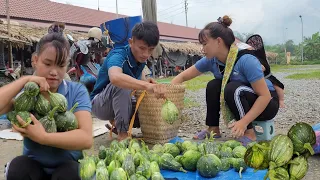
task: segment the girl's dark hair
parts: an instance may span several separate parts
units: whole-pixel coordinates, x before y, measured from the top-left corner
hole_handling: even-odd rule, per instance
[[[205,28],[200,31],[198,38],[199,38],[199,42],[202,44],[207,40],[208,36],[213,38],[215,39],[219,37],[222,38],[227,47],[230,48],[230,47],[235,40],[235,37],[232,30],[228,27],[231,25],[232,21],[230,17],[225,15],[223,18],[219,18],[218,21],[219,22],[212,22],[206,25]]]
[[[55,33],[50,33],[42,37],[38,43],[37,42],[36,50],[36,54],[39,55],[48,47],[51,46],[55,48],[56,50],[56,57],[55,64],[61,66],[66,64],[69,59],[69,52],[70,46],[68,42],[61,34],[57,33],[53,32]]]

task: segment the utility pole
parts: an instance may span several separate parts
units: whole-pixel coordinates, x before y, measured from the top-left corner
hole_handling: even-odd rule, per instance
[[[303,45],[304,41],[303,32],[303,20],[301,15],[298,17],[300,17],[302,26],[302,37],[301,48],[302,54],[301,52],[301,56],[302,64],[304,62],[304,58]]]
[[[99,10],[99,0],[98,1],[98,12]]]
[[[186,23],[186,27],[188,27],[188,14],[187,16],[188,10],[188,4],[187,0],[185,0],[184,7],[185,5],[185,13]]]
[[[118,0],[116,0],[116,11],[117,19],[119,15],[118,14]]]
[[[7,29],[9,41],[9,46],[8,51],[9,49],[8,55],[8,59],[9,67],[12,68],[13,66],[12,51],[11,37],[10,28],[10,13],[9,0],[6,0],[6,7],[7,23]]]

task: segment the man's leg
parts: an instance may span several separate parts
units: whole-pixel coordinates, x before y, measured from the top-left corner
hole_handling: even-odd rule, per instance
[[[115,120],[115,122],[114,123],[118,133],[118,139],[123,139],[127,137],[127,132],[129,127],[130,119],[132,111],[131,92],[131,90],[130,90],[119,88],[111,84],[110,84],[93,100],[92,111],[96,117],[102,120]]]

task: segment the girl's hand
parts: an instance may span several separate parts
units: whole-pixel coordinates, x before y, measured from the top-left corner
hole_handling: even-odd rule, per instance
[[[41,123],[31,114],[30,114],[33,124],[30,124],[23,128],[21,128],[13,124],[13,128],[18,132],[24,137],[26,137],[42,145],[45,140],[45,137],[47,133]],[[17,115],[17,119],[22,126],[26,123],[21,117]]]
[[[46,80],[46,78],[37,76],[30,76],[29,80],[27,81],[29,82],[33,82],[37,83],[40,87],[40,91],[48,91],[50,87]]]
[[[247,124],[240,120],[238,121],[237,121],[229,125],[229,128],[231,128],[232,133],[234,137],[239,138],[245,135],[244,134],[244,133],[247,128]]]

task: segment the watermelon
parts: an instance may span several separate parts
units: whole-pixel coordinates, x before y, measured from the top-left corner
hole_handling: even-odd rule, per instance
[[[84,159],[78,161],[80,162],[79,169],[80,176],[82,180],[91,180],[95,174],[96,170],[96,165],[95,161],[93,157],[86,156],[86,154],[84,154]]]
[[[58,131],[57,130],[56,124],[54,118],[54,114],[58,108],[59,107],[56,107],[52,109],[47,116],[45,116],[38,121],[43,125],[44,129],[45,127],[46,132],[50,133],[54,133]]]
[[[14,111],[10,111],[9,113],[8,111],[7,117],[10,122],[15,125],[19,127],[23,128],[30,124],[32,121],[30,115],[30,113],[26,111],[20,111],[18,112]],[[25,124],[23,125],[21,125],[16,117],[18,114],[25,122]]]
[[[161,168],[165,170],[177,171],[188,172],[186,171],[185,171],[180,163],[176,161],[172,155],[168,153],[164,153],[161,157],[160,159],[160,163],[159,164]]]
[[[293,180],[298,180],[303,179],[303,178],[306,174],[308,170],[308,164],[307,159],[303,156],[298,156],[288,163],[290,164],[289,171],[290,178]]]
[[[26,94],[27,95],[31,97],[36,97],[39,93],[40,89],[37,83],[33,82],[30,82],[26,83],[24,87],[24,91]]]
[[[52,108],[54,107],[58,107],[57,112],[58,112],[62,113],[67,111],[68,105],[67,99],[61,94],[57,93],[53,93],[49,91],[50,97],[50,103]]]
[[[277,168],[269,170],[267,174],[266,173],[267,178],[268,176],[270,180],[289,180],[289,174],[287,170],[285,168],[281,167],[277,167]]]
[[[280,135],[277,135],[272,139],[270,144],[269,159],[270,161],[269,166],[271,169],[285,165],[286,163],[290,161],[293,155],[293,144],[290,138],[286,135],[278,134]]]
[[[48,114],[51,109],[51,107],[49,101],[41,94],[37,97],[37,101],[35,103],[34,109],[37,114],[42,115],[43,115],[43,116]]]
[[[15,111],[27,111],[29,112],[33,110],[36,100],[35,97],[28,96],[27,94],[23,92],[23,93],[18,96],[15,100],[14,103],[14,107]]]
[[[312,127],[308,124],[303,122],[300,122],[293,125],[288,132],[288,137],[292,140],[293,144],[294,153],[298,154],[299,155],[306,152],[307,151],[309,151],[311,155],[314,155],[314,151],[312,147],[316,142],[316,136],[314,131]]]
[[[78,122],[76,117],[73,112],[74,110],[78,105],[78,103],[75,103],[75,104],[69,111],[57,113],[55,114],[54,118],[56,122],[57,130],[59,132],[64,132],[73,130],[78,128]]]
[[[222,165],[221,161],[216,155],[212,154],[206,154],[199,159],[197,163],[197,169],[199,173],[202,177],[208,178],[212,178],[216,176],[219,172],[221,169]]]

